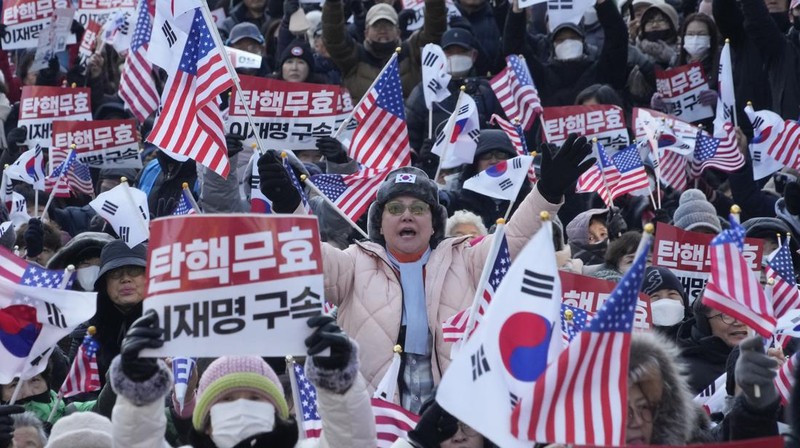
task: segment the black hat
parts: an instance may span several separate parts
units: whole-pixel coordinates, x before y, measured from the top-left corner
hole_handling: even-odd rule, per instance
[[[287,46],[281,54],[280,65],[282,65],[288,60],[292,58],[299,58],[305,61],[309,67],[309,72],[313,72],[314,68],[313,53],[308,43],[302,40],[296,39]]]
[[[441,48],[444,49],[453,45],[461,47],[468,50],[474,49],[474,38],[471,32],[462,28],[452,28],[445,32],[441,39]]]
[[[74,237],[55,254],[48,262],[47,269],[65,269],[70,263],[76,266],[80,262],[93,257],[100,256],[102,252],[102,248],[114,239],[111,235],[101,232],[82,232]]]
[[[568,22],[564,22],[556,26],[556,27],[551,34],[552,38],[555,38],[559,32],[565,29],[568,29],[573,31],[577,34],[583,39],[585,37],[585,33],[581,26]]]
[[[483,129],[480,132],[475,154],[474,160],[477,161],[481,155],[494,151],[502,151],[508,154],[510,158],[516,157],[517,153],[509,137],[504,131],[496,129]]]
[[[146,267],[147,247],[146,243],[141,243],[131,248],[122,240],[114,240],[103,247],[100,257],[100,270],[98,274],[98,278],[95,284],[95,289],[99,291],[98,282],[104,281],[104,275],[110,271],[125,266],[135,266]]]
[[[259,29],[255,24],[248,22],[243,22],[234,26],[231,30],[228,40],[226,41],[226,45],[231,45],[243,39],[252,39],[260,44],[264,44],[265,40],[263,35]]]
[[[640,290],[649,296],[658,291],[666,289],[670,290],[674,290],[679,292],[683,301],[684,307],[689,306],[684,288],[680,281],[670,269],[662,267],[651,266],[647,268],[645,272],[645,277]]]

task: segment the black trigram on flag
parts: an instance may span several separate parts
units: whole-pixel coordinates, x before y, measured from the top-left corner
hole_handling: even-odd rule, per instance
[[[758,116],[754,116],[754,118],[752,124],[752,128],[755,129],[761,128],[764,124],[764,120],[762,117]]]
[[[436,92],[443,89],[443,87],[439,81],[435,79],[431,79],[426,86],[427,89],[435,93]]]
[[[483,346],[482,344],[478,351],[471,356],[472,370],[473,381],[477,380],[481,376],[485,373],[490,372],[490,367],[486,359]]]
[[[48,313],[47,318],[49,323],[60,328],[64,328],[67,326],[65,318],[61,310],[55,305],[49,302],[45,302],[46,308]]]
[[[168,22],[165,22],[161,29],[165,36],[168,42],[170,49],[174,45],[177,40],[177,37],[171,26]]]
[[[473,141],[477,142],[478,138],[480,134],[480,129],[471,129],[467,134]]]
[[[121,226],[119,230],[119,235],[120,239],[127,243],[128,241],[129,243],[130,231],[130,227],[126,226]]]
[[[110,201],[106,200],[102,206],[101,209],[105,212],[111,215],[115,215],[119,207],[119,206],[115,204]]]
[[[573,0],[548,0],[548,10],[573,10]]]
[[[148,219],[147,214],[142,206],[140,206],[138,207],[142,216],[145,221]]]
[[[433,67],[436,62],[438,61],[439,57],[435,53],[431,52],[430,52],[428,53],[427,53],[423,61],[423,65],[429,67]]]
[[[552,295],[554,287],[554,277],[525,269],[520,292],[537,297],[548,299],[552,299]]]
[[[256,174],[253,174],[250,181],[250,185],[251,189],[257,189],[259,188],[260,180],[260,176]]]
[[[466,105],[461,106],[458,112],[458,115],[462,115],[467,113],[468,112],[469,112],[470,107],[467,103]]]
[[[519,157],[515,157],[512,161],[512,168],[514,169],[518,169],[522,168],[522,162],[520,158]]]
[[[500,188],[504,191],[512,187],[513,186],[513,182],[510,179],[506,178],[499,183]]]

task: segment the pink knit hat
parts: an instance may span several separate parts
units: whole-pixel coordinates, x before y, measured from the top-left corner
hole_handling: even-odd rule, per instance
[[[193,425],[196,430],[201,431],[207,427],[211,407],[222,399],[224,395],[230,392],[246,391],[255,393],[262,396],[275,406],[279,416],[285,419],[289,417],[288,407],[279,378],[272,368],[258,356],[225,356],[217,359],[210,364],[200,378],[198,390],[198,400],[193,415]]]

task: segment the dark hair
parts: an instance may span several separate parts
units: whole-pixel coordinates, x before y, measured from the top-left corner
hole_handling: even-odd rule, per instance
[[[686,31],[690,23],[696,21],[705,24],[709,32],[710,40],[710,47],[707,62],[703,64],[706,71],[706,75],[712,85],[716,86],[717,77],[718,75],[717,71],[719,59],[721,37],[717,26],[713,19],[704,13],[692,13],[685,18],[678,32],[677,33],[683,43]],[[689,56],[681,44],[680,54],[677,65],[684,65],[688,63]]]
[[[618,93],[610,86],[606,84],[594,84],[585,88],[577,95],[575,103],[577,106],[588,100],[594,98],[598,104],[616,105],[624,109],[624,104],[622,99]]]
[[[42,221],[43,233],[43,248],[52,250],[54,254],[63,246],[63,242],[60,230],[56,225],[56,224],[50,221]],[[15,244],[21,248],[26,247],[24,235],[26,230],[28,227],[28,223],[24,223],[18,228]]]
[[[605,255],[605,263],[616,268],[620,260],[626,255],[634,253],[638,247],[642,234],[637,231],[629,231],[622,234],[620,237],[609,243],[609,245]]]

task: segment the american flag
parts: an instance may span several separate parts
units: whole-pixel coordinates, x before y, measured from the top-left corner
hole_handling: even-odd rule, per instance
[[[501,282],[511,264],[510,253],[508,247],[507,241],[504,234],[500,235],[496,233],[495,237],[499,236],[502,238],[499,244],[497,252],[494,255],[494,260],[491,266],[491,271],[486,283],[482,287],[481,299],[478,308],[478,313],[475,318],[475,323],[470,334],[476,329],[492,300],[494,294]],[[471,308],[467,308],[454,315],[442,324],[443,340],[446,342],[456,342],[464,338],[464,336],[470,316]]]
[[[795,372],[797,361],[798,353],[795,354],[786,359],[784,363],[779,370],[774,382],[780,396],[782,405],[786,406],[789,402],[795,381]]]
[[[785,120],[778,114],[769,110],[762,110],[756,111],[749,105],[744,108],[754,129],[751,151],[762,152],[785,166],[796,168],[798,164],[797,150],[800,146],[800,123],[789,120]]]
[[[655,149],[661,152],[660,158],[654,159],[659,163],[655,173],[660,175],[660,180],[677,191],[681,191],[685,190],[688,184],[687,175],[687,167],[688,161],[686,157],[676,152],[669,150],[663,150]]]
[[[378,398],[372,398],[371,401],[373,412],[375,416],[375,423],[378,441],[377,448],[390,448],[398,438],[407,438],[407,433],[415,427],[419,420],[419,416],[406,410],[400,406],[385,400]]]
[[[67,150],[51,148],[51,166],[58,164],[46,181],[46,189],[55,189],[55,197],[69,197],[71,191],[92,196],[94,195],[94,188],[89,166],[77,160],[77,155],[74,150],[69,151],[69,155],[65,157]]]
[[[519,438],[554,443],[585,445],[606,445],[619,446],[624,443],[627,414],[627,381],[631,335],[638,296],[644,273],[650,241],[646,234],[634,263],[591,321],[535,382],[532,397],[523,397],[515,407],[511,423],[512,434]]]
[[[190,215],[197,213],[188,196],[192,193],[187,189],[182,190],[178,203],[172,215]]]
[[[388,173],[390,169],[362,169],[362,171],[350,175],[329,174],[315,175],[310,178],[312,183],[353,221],[357,221],[375,199],[379,186]]]
[[[285,158],[283,161],[283,166],[292,182],[293,185],[300,195],[302,204],[306,213],[308,214],[312,214],[311,208],[305,190],[301,185],[294,171],[289,163],[288,164]]]
[[[151,35],[153,23],[154,2],[150,0],[139,0],[138,11],[138,16],[131,43],[130,49],[121,73],[120,82],[118,93],[125,103],[127,107],[141,123],[159,106],[159,96],[152,72],[152,64],[145,58]]]
[[[602,144],[598,142],[596,143],[597,157],[597,162],[588,170],[581,175],[578,180],[576,191],[581,192],[597,192],[607,205],[613,206],[613,194],[615,186],[620,178],[620,174],[612,159],[606,153]]]
[[[96,356],[99,346],[97,342],[91,335],[87,333],[84,338],[83,342],[79,348],[68,375],[59,392],[64,398],[67,398],[82,393],[95,391],[101,388],[97,364]]]
[[[397,57],[393,56],[373,87],[359,103],[354,111],[354,116],[358,122],[350,147],[350,156],[366,167],[377,169],[406,166],[410,164],[410,154],[407,125],[405,121],[404,106]]]
[[[780,246],[769,260],[767,264],[766,277],[774,279],[774,283],[772,287],[772,298],[775,317],[779,318],[789,311],[800,307],[800,290],[798,290],[794,272],[792,260],[787,241],[787,243]]]
[[[649,188],[649,182],[637,145],[631,145],[621,150],[612,156],[612,161],[619,173],[619,179],[613,189],[613,193],[612,197],[616,198],[626,194]]]
[[[509,55],[506,59],[508,65],[489,82],[506,116],[510,119],[518,118],[521,126],[526,131],[530,129],[537,115],[543,111],[539,95],[524,59],[516,55]]]
[[[225,132],[219,108],[219,95],[234,85],[231,76],[227,69],[220,49],[216,47],[208,26],[199,8],[194,10],[194,17],[185,47],[179,56],[180,62],[176,72],[170,74],[162,96],[161,111],[147,140],[164,150],[189,157],[206,166],[223,177],[227,177],[230,168],[224,136]]]
[[[565,347],[582,331],[591,319],[593,314],[582,309],[568,305],[562,303],[561,308],[561,323],[562,335]],[[568,310],[572,313],[572,319],[568,320],[565,315]]]
[[[301,421],[302,426],[306,439],[310,439],[319,438],[322,431],[322,421],[317,409],[317,395],[315,387],[309,381],[305,375],[303,367],[297,363],[293,363],[293,369],[296,381],[298,394],[297,401],[300,405],[299,413],[297,416]]]
[[[702,131],[698,132],[692,160],[690,164],[692,177],[697,177],[707,168],[715,168],[722,171],[729,172],[736,170],[744,166],[744,158],[739,150],[734,128],[731,123],[726,122],[724,126],[725,138],[721,139],[716,138],[705,135]]]
[[[529,155],[524,135],[520,126],[511,123],[496,114],[493,114],[490,120],[490,124],[496,124],[507,134],[518,155]],[[529,169],[528,180],[532,183],[536,183],[535,167],[534,169],[533,163]]]
[[[750,270],[749,265],[742,255],[745,234],[745,230],[732,215],[729,229],[722,232],[711,241],[711,275],[704,291],[703,303],[714,309],[736,318],[764,337],[771,337],[775,329],[776,325],[772,303],[768,299],[758,280]]]
[[[60,289],[64,279],[65,272],[62,270],[49,270],[27,262],[4,248],[0,247],[0,276],[10,281],[24,286]],[[73,272],[70,276],[65,289],[69,289],[74,281],[75,274]]]

